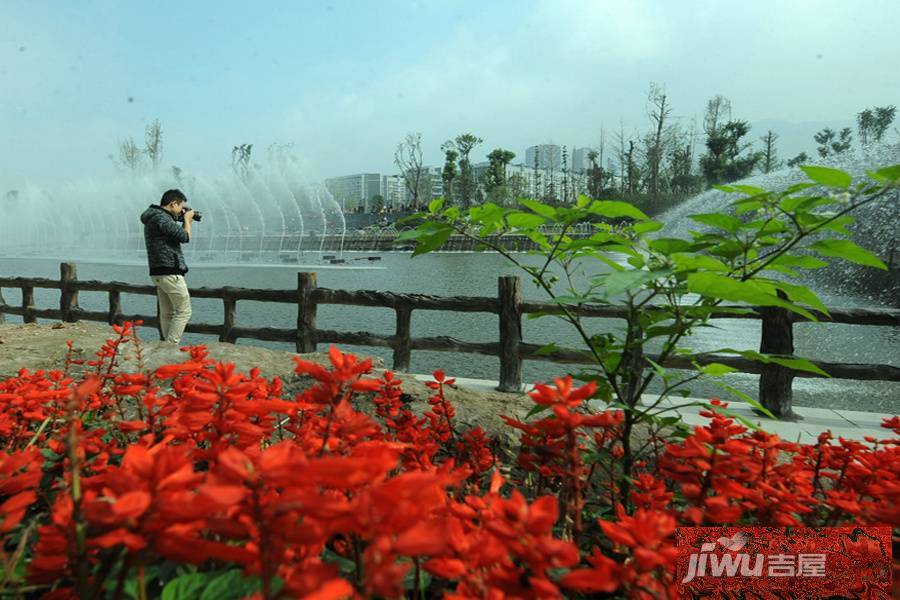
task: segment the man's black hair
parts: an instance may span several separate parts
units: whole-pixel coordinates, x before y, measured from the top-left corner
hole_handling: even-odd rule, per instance
[[[166,206],[174,202],[185,201],[186,203],[186,197],[182,191],[178,189],[171,189],[164,192],[161,198],[160,202],[160,206]]]

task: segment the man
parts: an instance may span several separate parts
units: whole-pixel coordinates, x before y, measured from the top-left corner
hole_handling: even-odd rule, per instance
[[[159,205],[151,205],[141,216],[141,221],[144,225],[144,234],[149,266],[149,274],[157,289],[161,331],[166,342],[178,344],[192,313],[189,293],[184,277],[188,270],[181,248],[181,244],[190,242],[194,210],[185,210],[186,197],[179,189],[170,189],[163,194]]]

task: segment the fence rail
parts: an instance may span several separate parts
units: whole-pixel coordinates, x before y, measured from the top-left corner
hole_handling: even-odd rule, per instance
[[[514,276],[499,277],[497,297],[448,297],[363,290],[355,291],[318,288],[315,273],[299,272],[296,289],[282,290],[231,287],[190,289],[191,297],[223,300],[223,324],[189,323],[186,332],[218,336],[219,341],[234,343],[238,338],[295,343],[297,353],[314,352],[318,344],[329,343],[392,348],[394,370],[408,371],[413,350],[451,351],[498,356],[500,361],[499,391],[516,391],[522,388],[522,362],[528,360],[583,364],[594,362],[589,352],[561,347],[549,352],[538,352],[543,346],[523,341],[521,326],[522,315],[533,313],[561,314],[561,308],[553,304],[522,301],[520,279]],[[78,280],[74,263],[60,263],[60,279],[12,277],[0,278],[0,324],[8,314],[21,316],[26,323],[42,318],[72,322],[83,320],[112,323],[143,320],[145,325],[159,327],[159,316],[122,313],[121,293],[156,296],[156,286],[113,282]],[[791,383],[794,377],[815,377],[819,375],[733,356],[701,354],[691,357],[671,357],[664,362],[666,367],[692,369],[692,360],[701,364],[722,363],[745,373],[760,374],[760,401],[777,415],[789,414],[792,396]],[[464,342],[449,336],[411,337],[411,315],[414,310],[493,313],[498,315],[498,342]],[[712,314],[713,318],[762,320],[760,351],[789,356],[793,354],[793,323],[809,320],[782,309],[768,307],[724,306]],[[319,329],[316,324],[317,305],[328,304],[389,308],[396,312],[394,335]],[[297,306],[297,325],[293,329],[239,327],[235,316],[238,300],[293,304]],[[812,362],[837,379],[900,381],[900,368],[891,365]],[[813,313],[825,321],[856,325],[900,327],[900,310],[851,308],[831,310],[829,316]],[[87,311],[77,306],[80,291],[108,292],[108,311]],[[612,306],[582,306],[574,310],[583,317],[625,318],[625,308]],[[60,289],[60,308],[44,309],[34,306],[35,289]],[[21,289],[21,306],[9,306],[3,299],[2,288]]]

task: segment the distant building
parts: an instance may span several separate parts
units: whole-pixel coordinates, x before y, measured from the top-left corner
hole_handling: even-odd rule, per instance
[[[562,167],[562,150],[560,146],[553,144],[542,144],[526,148],[524,165],[531,167],[536,166],[541,169],[560,170]]]
[[[409,192],[406,183],[405,178],[401,175],[384,175],[381,180],[381,194],[384,199],[386,207],[396,209],[406,207],[410,200]]]
[[[444,193],[443,186],[442,167],[425,167],[426,173],[429,179],[431,191],[431,197],[429,201],[434,199],[441,198]]]
[[[587,147],[582,148],[573,148],[571,156],[572,163],[571,167],[573,172],[578,173],[586,171],[590,166],[590,162],[588,159],[588,155],[592,149]]]
[[[363,207],[364,212],[368,212],[369,203],[377,195],[382,194],[382,176],[378,173],[365,173],[361,174],[347,175],[324,180],[326,187],[344,212],[355,212],[359,207]]]

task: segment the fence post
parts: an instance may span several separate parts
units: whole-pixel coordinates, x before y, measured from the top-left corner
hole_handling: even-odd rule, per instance
[[[236,300],[226,294],[223,294],[224,312],[224,319],[222,331],[219,337],[219,342],[235,343],[235,339],[233,335],[233,331],[236,319]]]
[[[22,286],[22,298],[23,320],[26,323],[36,323],[36,318],[33,312],[34,310],[34,290],[32,286]]]
[[[411,316],[412,310],[410,306],[406,305],[397,306],[396,313],[396,319],[395,342],[393,353],[393,369],[399,371],[409,371],[411,356]]]
[[[2,292],[2,288],[0,288],[0,324],[4,324],[6,322],[6,318],[5,313],[2,309],[6,308],[7,305],[3,296]]]
[[[759,382],[759,402],[777,417],[792,417],[792,388],[793,372],[788,368],[770,363],[763,366]],[[769,354],[792,355],[794,351],[792,323],[792,315],[788,310],[777,307],[762,307],[758,309],[762,318],[762,326],[760,352]]]
[[[296,353],[310,353],[316,351],[316,316],[317,308],[312,296],[317,286],[315,272],[298,272],[297,300],[298,304]]]
[[[120,324],[121,318],[121,295],[119,290],[108,290],[108,303],[109,307],[108,314],[108,324],[112,325],[116,324]]]
[[[508,392],[520,392],[522,387],[522,360],[520,354],[520,345],[522,340],[521,325],[521,302],[520,279],[516,276],[504,276],[498,278],[500,373],[498,390]]]
[[[70,284],[77,279],[77,269],[75,263],[64,263],[60,263],[60,276],[61,290],[60,303],[61,321],[66,322],[74,322],[78,319],[72,317],[73,309],[78,309],[78,291],[71,289]]]

